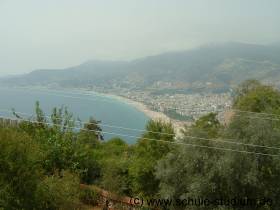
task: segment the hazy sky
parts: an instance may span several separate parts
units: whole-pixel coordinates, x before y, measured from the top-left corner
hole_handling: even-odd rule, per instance
[[[38,68],[62,68],[81,63],[90,59],[130,59],[172,50],[178,50],[187,49],[211,42],[237,41],[263,44],[280,41],[280,0],[0,0],[0,75],[28,72]]]

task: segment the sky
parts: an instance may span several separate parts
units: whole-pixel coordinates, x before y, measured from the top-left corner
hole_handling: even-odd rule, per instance
[[[0,0],[0,76],[25,73],[37,69],[63,68],[79,64],[91,59],[114,60],[127,60],[157,54],[168,51],[185,50],[210,43],[233,41],[260,44],[267,44],[280,41],[280,0],[274,0],[46,0]]]

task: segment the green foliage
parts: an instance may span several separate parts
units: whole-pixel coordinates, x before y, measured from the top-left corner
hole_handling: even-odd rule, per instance
[[[191,116],[187,116],[179,114],[176,110],[165,110],[164,113],[165,114],[169,117],[173,119],[179,120],[182,121],[193,121],[193,117]]]
[[[54,108],[51,119],[47,118],[37,102],[35,108],[36,117],[28,119],[31,121],[22,121],[17,128],[1,128],[0,133],[0,181],[1,185],[0,194],[0,207],[7,209],[80,209],[78,195],[79,181],[86,183],[95,183],[100,176],[100,166],[97,160],[98,154],[96,151],[99,143],[96,136],[92,132],[88,132],[86,143],[83,136],[85,132],[73,130],[75,123],[73,116],[66,107]],[[23,119],[14,111],[15,117]],[[95,128],[101,130],[96,123]],[[96,147],[94,150],[92,141]]]
[[[78,177],[72,174],[64,172],[63,176],[59,175],[48,176],[43,179],[37,187],[36,194],[36,198],[38,202],[36,209],[48,210],[55,209],[65,210],[72,209],[80,209],[79,190],[79,181]]]
[[[237,96],[234,102],[234,108],[253,112],[264,112],[272,114],[279,114],[280,112],[280,95],[279,91],[276,90],[269,86],[265,86],[255,81],[246,81],[239,89],[237,93]]]
[[[69,170],[80,175],[82,182],[91,184],[95,182],[100,175],[100,168],[95,158],[95,152],[92,148],[98,145],[98,139],[103,137],[98,133],[89,131],[94,130],[102,131],[98,124],[100,121],[96,121],[91,117],[88,123],[84,125],[85,130],[75,131],[74,129],[76,124],[72,113],[68,111],[67,107],[54,108],[50,120],[46,117],[38,102],[36,102],[35,111],[35,119],[30,118],[31,122],[22,122],[19,126],[20,131],[26,132],[43,147],[45,154],[43,162],[43,166],[47,174],[61,173],[65,170]],[[19,118],[23,118],[17,115],[15,115]]]
[[[102,167],[102,172],[101,185],[103,188],[115,193],[122,195],[127,195],[131,194],[131,189],[130,184],[128,167],[130,164],[130,149],[128,145],[121,139],[116,138],[104,143],[101,150],[102,154],[102,158],[100,162]]]
[[[280,167],[279,158],[275,157],[257,155],[195,147],[182,146],[170,151],[167,155],[158,162],[156,173],[156,177],[160,180],[160,193],[162,197],[181,198],[196,198],[200,197],[209,199],[224,198],[261,198],[265,197],[273,200],[274,205],[257,207],[248,206],[242,207],[232,207],[232,209],[267,209],[274,210],[278,209],[280,189],[279,183],[280,175]],[[258,118],[254,115],[242,114],[244,115],[237,114],[233,117],[228,127],[224,128],[218,122],[214,113],[201,118],[192,126],[184,132],[184,136],[180,141],[198,145],[216,147],[225,147],[231,149],[260,153],[279,154],[278,150],[261,147],[255,147],[243,145],[235,145],[229,144],[190,138],[190,136],[196,136],[206,138],[223,138],[234,139],[241,143],[279,147],[280,132],[278,123],[270,120]],[[270,87],[264,86],[255,81],[248,81],[239,88],[239,93],[235,100],[235,109],[239,109],[256,112],[278,113],[278,102],[280,98],[279,92]],[[202,207],[190,207],[187,209],[230,209],[226,206],[218,206]]]
[[[204,116],[203,116],[195,122],[193,126],[191,126],[191,129],[187,129],[184,133],[185,133],[185,136],[196,136],[212,138],[217,138],[219,135],[220,130],[222,129],[222,125],[220,123],[217,118],[217,114],[213,113],[211,113]]]
[[[83,130],[80,130],[78,137],[78,140],[80,143],[90,145],[91,147],[96,148],[100,142],[100,140],[103,140],[104,138],[102,134],[102,130],[100,126],[99,125],[100,121],[95,120],[93,117],[90,117],[89,122],[84,124]]]
[[[215,193],[215,189],[217,186],[214,180],[218,178],[212,170],[217,167],[217,161],[221,155],[221,153],[213,150],[208,150],[204,148],[184,146],[179,147],[175,147],[163,158],[158,163],[156,169],[156,176],[160,181],[160,196],[176,199],[193,198],[201,197],[212,198],[209,192]],[[184,135],[180,141],[184,143],[206,146],[216,146],[214,143],[192,138],[189,136],[193,136],[205,138],[215,138],[218,136],[221,126],[216,118],[216,114],[210,114],[202,117],[192,126],[183,132]],[[176,207],[179,209],[186,209],[183,207]]]
[[[94,206],[98,204],[98,200],[100,200],[100,194],[95,190],[91,188],[84,188],[86,189],[82,189],[80,193],[80,199],[81,199],[83,203],[87,204],[94,205]]]
[[[261,83],[259,81],[255,80],[246,80],[246,81],[239,85],[236,89],[234,94],[235,96],[235,101],[239,101],[237,100],[245,96],[250,92],[255,90],[261,86]]]
[[[0,183],[1,187],[0,192],[0,207],[11,210],[24,209],[48,209],[52,210],[57,209],[75,209],[79,203],[77,191],[79,185],[77,176],[67,173],[60,173],[59,175],[47,176],[43,164],[46,153],[41,146],[34,140],[27,135],[10,129],[0,129]]]
[[[9,129],[0,129],[0,187],[0,207],[3,207],[5,209],[31,209],[35,207],[33,202],[37,185],[40,181],[40,177],[42,176],[42,169],[40,166],[40,162],[42,159],[42,153],[39,148],[34,141],[26,135],[13,131]]]
[[[170,150],[170,144],[164,142],[170,142],[174,141],[174,129],[170,123],[165,123],[161,121],[151,121],[146,125],[146,130],[147,130],[139,140],[135,146],[131,164],[130,169],[132,188],[134,194],[139,194],[147,197],[155,195],[158,191],[159,181],[155,176],[155,168],[157,161],[166,155]]]

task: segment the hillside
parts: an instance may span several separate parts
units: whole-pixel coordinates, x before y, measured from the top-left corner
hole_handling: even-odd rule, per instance
[[[280,84],[280,45],[257,45],[237,43],[227,43],[223,44],[209,45],[187,51],[173,52],[166,53],[125,62],[109,61],[99,61],[93,60],[74,67],[64,69],[50,70],[46,69],[42,70],[36,70],[28,74],[7,79],[0,80],[1,84],[34,85],[52,85],[67,87],[105,86],[108,88],[112,87],[137,88],[176,89],[199,88],[227,88],[238,84],[245,79],[258,79],[266,82],[270,82]]]

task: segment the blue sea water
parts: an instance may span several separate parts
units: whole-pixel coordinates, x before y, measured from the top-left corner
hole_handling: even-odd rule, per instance
[[[27,113],[31,115],[34,114],[35,101],[39,101],[41,107],[48,116],[54,107],[61,107],[62,105],[67,106],[68,110],[76,117],[78,117],[83,121],[87,121],[91,115],[92,116],[103,124],[136,129],[141,130],[145,129],[145,125],[149,119],[146,115],[138,110],[134,107],[118,99],[100,94],[96,93],[92,94],[87,94],[76,91],[60,91],[50,90],[30,89],[8,88],[0,88],[0,116],[10,117],[13,114],[4,110],[10,110],[13,108],[18,112]],[[141,131],[130,130],[102,125],[103,132],[116,133],[112,134],[104,133],[105,139],[109,139],[113,137],[120,137],[130,144],[135,143],[137,139],[142,133]],[[130,136],[137,136],[135,137],[128,137]]]

